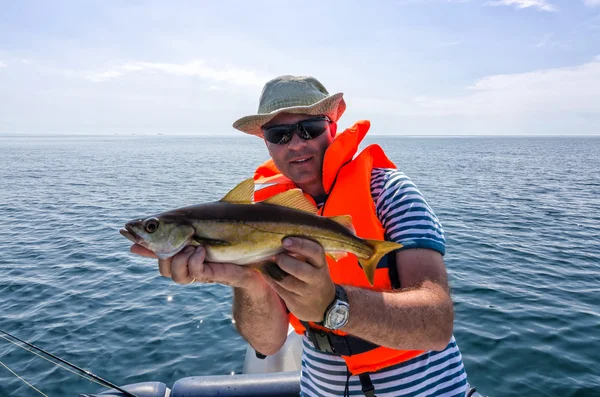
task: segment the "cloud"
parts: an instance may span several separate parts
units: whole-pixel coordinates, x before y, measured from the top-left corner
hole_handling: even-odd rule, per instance
[[[556,11],[556,8],[545,0],[497,0],[485,3],[490,6],[514,6],[519,9],[527,8],[531,7],[535,7],[543,11],[547,11],[549,12]],[[592,1],[594,2],[599,0],[585,0],[588,1]]]
[[[0,62],[0,68],[5,67],[7,67],[7,65],[1,61]]]
[[[112,70],[97,72],[90,72],[85,74],[86,79],[96,82],[100,82],[122,77],[128,74],[139,73],[154,73],[158,72],[170,75],[194,77],[221,83],[227,83],[235,85],[239,85],[262,86],[267,79],[258,75],[256,72],[231,66],[219,67],[219,68],[206,65],[206,62],[202,60],[197,60],[187,63],[166,63],[138,62],[126,63]]]
[[[403,101],[360,98],[358,102],[364,110],[376,111],[382,113],[400,114],[405,117],[460,116],[500,116],[517,117],[541,113],[558,115],[586,113],[600,117],[600,55],[589,62],[578,66],[542,70],[523,73],[486,76],[476,81],[472,85],[465,87],[462,93],[453,96],[437,97],[421,96]]]
[[[104,72],[96,72],[91,73],[86,76],[87,79],[92,81],[99,82],[111,79],[116,78],[123,75],[123,72],[113,71],[108,71]]]
[[[131,133],[142,134],[162,132],[173,134],[232,132],[231,122],[240,116],[240,109],[256,109],[256,101],[263,82],[251,67],[236,67],[214,61],[169,62],[106,61],[100,57],[86,58],[81,62],[76,58],[60,62],[32,58],[30,65],[23,65],[19,57],[8,57],[0,52],[0,59],[10,67],[0,69],[0,133],[54,133],[93,134]]]
[[[545,34],[543,38],[535,44],[535,48],[555,48],[565,50],[572,49],[573,45],[572,41],[568,40],[558,40],[554,39],[555,36],[551,33]]]
[[[219,86],[213,85],[212,85],[207,88],[208,91],[222,91],[227,90],[224,88]]]
[[[585,5],[589,7],[591,7],[600,6],[600,0],[584,0]]]
[[[404,5],[421,4],[426,3],[431,3],[435,2],[440,3],[467,3],[471,1],[472,0],[399,0],[395,3],[397,4]]]

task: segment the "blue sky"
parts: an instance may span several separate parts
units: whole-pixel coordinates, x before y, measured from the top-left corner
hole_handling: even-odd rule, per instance
[[[236,118],[255,112],[261,88],[268,79],[283,74],[314,75],[333,93],[343,91],[349,108],[339,123],[343,129],[359,119],[371,119],[373,134],[414,135],[436,135],[491,134],[497,135],[582,134],[600,135],[600,0],[432,0],[292,2],[272,1],[20,1],[0,0],[0,133],[135,134],[236,134],[231,125]]]

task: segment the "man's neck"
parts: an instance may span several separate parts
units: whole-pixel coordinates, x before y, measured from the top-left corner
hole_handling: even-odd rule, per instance
[[[316,200],[322,200],[322,198],[326,196],[326,193],[324,188],[321,182],[317,182],[319,183],[314,183],[303,185],[298,183],[298,187],[304,192],[308,194]]]

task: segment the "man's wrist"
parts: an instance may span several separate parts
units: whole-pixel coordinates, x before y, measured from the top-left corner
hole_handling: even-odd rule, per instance
[[[260,274],[256,274],[246,278],[237,284],[232,287],[237,290],[243,292],[245,295],[255,297],[263,297],[270,294],[272,289],[270,285],[266,282]]]
[[[335,330],[342,328],[347,324],[349,315],[349,304],[346,291],[344,287],[336,284],[335,287],[335,293],[333,301],[328,306],[325,311],[323,320],[318,324],[330,329]]]

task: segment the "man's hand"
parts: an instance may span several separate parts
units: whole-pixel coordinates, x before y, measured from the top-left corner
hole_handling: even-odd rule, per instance
[[[201,246],[195,247],[189,246],[171,258],[158,260],[159,271],[162,276],[171,278],[176,282],[182,284],[188,284],[193,282],[212,283],[217,283],[242,288],[255,288],[259,285],[266,286],[261,275],[256,270],[249,267],[226,263],[215,263],[205,262],[206,250]],[[132,253],[147,257],[157,258],[154,253],[135,243],[130,249]]]
[[[284,301],[288,309],[300,320],[318,322],[322,321],[326,309],[335,297],[335,286],[330,277],[324,250],[321,245],[311,240],[293,237],[284,238],[283,245],[288,252],[277,255],[276,262],[280,268],[290,274],[280,281],[266,278],[269,283]],[[306,258],[305,262],[289,254],[298,255]]]

